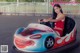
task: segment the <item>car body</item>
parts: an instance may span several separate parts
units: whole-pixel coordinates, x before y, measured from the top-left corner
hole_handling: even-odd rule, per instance
[[[19,50],[25,52],[41,52],[46,51],[50,49],[54,49],[57,48],[70,44],[70,43],[75,41],[76,39],[76,27],[75,22],[72,22],[73,26],[74,25],[72,29],[69,33],[67,33],[63,36],[61,37],[51,28],[45,25],[37,23],[30,23],[26,28],[22,27],[17,29],[14,35],[14,40],[13,43],[14,41],[14,46]],[[66,28],[65,32],[67,30]]]

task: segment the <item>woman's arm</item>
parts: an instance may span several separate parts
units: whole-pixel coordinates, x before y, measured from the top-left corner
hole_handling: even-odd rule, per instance
[[[62,15],[60,16],[59,16],[55,19],[51,19],[48,21],[52,22],[56,22],[61,20],[65,18],[65,17],[66,16]]]
[[[50,18],[40,19],[38,19],[38,22],[49,22],[47,21],[52,20],[51,16]]]

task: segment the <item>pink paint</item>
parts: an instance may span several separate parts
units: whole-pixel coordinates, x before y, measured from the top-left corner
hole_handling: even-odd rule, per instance
[[[49,3],[53,6],[55,5],[53,4],[80,4],[80,2],[53,2]]]

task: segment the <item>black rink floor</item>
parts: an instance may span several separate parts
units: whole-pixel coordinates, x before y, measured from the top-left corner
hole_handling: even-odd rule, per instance
[[[17,51],[12,49],[13,43],[13,38],[14,32],[15,32],[17,28],[21,27],[25,27],[30,23],[36,23],[37,21],[37,19],[44,18],[48,17],[46,16],[0,16],[0,45],[8,45],[9,47],[9,52],[7,53],[22,53],[24,52]],[[69,46],[65,46],[64,48],[60,48],[55,50],[52,50],[45,52],[42,53],[80,53],[80,42],[79,44],[80,40],[79,36],[80,38],[80,32],[79,34],[80,29],[79,25],[80,26],[79,20],[80,22],[80,17],[79,16],[75,16],[74,20],[76,21],[77,29],[78,33],[77,36],[77,40],[78,44],[72,44]],[[65,47],[71,47],[66,49],[65,48]],[[72,45],[73,45],[73,46],[72,47]],[[64,49],[65,49],[65,50],[64,51]]]

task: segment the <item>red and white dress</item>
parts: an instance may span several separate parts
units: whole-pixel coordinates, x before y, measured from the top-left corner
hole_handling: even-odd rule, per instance
[[[55,26],[54,29],[57,33],[58,35],[62,36],[63,34],[64,27],[64,23],[65,19],[64,19],[62,20],[61,20],[57,22],[55,22]]]

